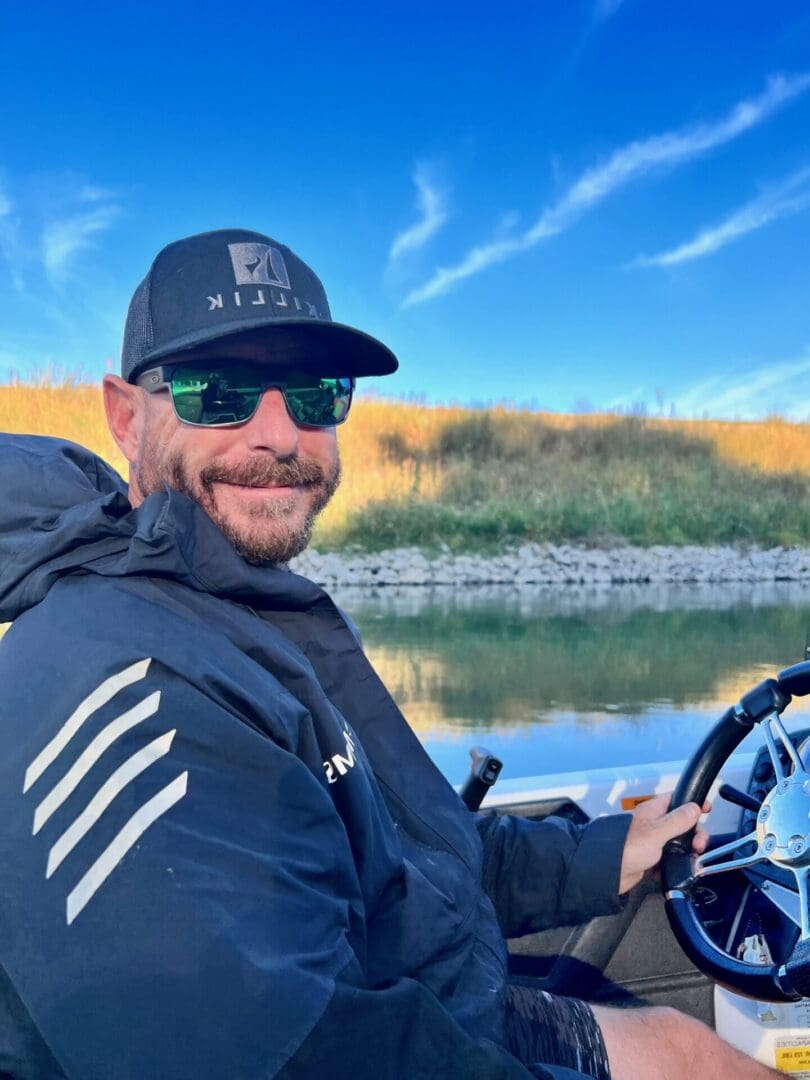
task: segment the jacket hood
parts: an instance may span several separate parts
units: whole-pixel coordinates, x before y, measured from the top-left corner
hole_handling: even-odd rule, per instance
[[[130,506],[125,481],[100,458],[75,443],[48,437],[0,435],[0,622],[9,622],[41,601],[60,577],[81,572],[111,577],[141,575],[175,578],[198,590],[256,605],[304,609],[325,596],[316,585],[278,565],[254,566],[244,560],[202,508],[181,493],[167,490],[150,496],[136,510]]]

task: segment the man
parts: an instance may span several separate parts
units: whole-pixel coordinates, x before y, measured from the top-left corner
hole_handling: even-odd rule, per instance
[[[631,1078],[686,1075],[695,1054],[706,1077],[768,1075],[693,1021],[664,1009],[618,1014],[536,995],[508,987],[503,938],[607,912],[659,857],[663,842],[696,826],[696,805],[667,814],[660,798],[635,814],[597,820],[586,827],[470,814],[430,762],[362,653],[351,627],[323,591],[284,566],[307,543],[315,517],[339,484],[336,426],[347,418],[355,377],[393,372],[397,362],[383,344],[332,321],[320,281],[287,247],[259,234],[229,229],[181,240],[160,252],[129,306],[120,377],[107,377],[103,391],[111,432],[130,464],[129,490],[107,466],[76,445],[31,437],[0,440],[0,620],[15,620],[0,650],[0,811],[4,825],[0,842],[0,1073],[17,1078],[246,1078],[278,1076]]]

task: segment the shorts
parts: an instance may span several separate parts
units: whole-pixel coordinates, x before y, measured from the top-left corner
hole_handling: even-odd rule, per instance
[[[524,985],[511,984],[507,987],[506,1038],[509,1052],[527,1066],[536,1063],[568,1067],[596,1080],[611,1080],[607,1053],[600,1029],[592,1010],[585,1002],[573,998],[561,997]]]

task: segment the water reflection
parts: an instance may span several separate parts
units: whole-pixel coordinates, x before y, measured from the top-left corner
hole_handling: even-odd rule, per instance
[[[505,758],[507,776],[685,757],[719,713],[760,679],[801,658],[810,621],[810,586],[775,584],[717,586],[637,586],[515,590],[499,587],[472,589],[343,590],[333,595],[357,622],[372,661],[435,760],[454,783],[462,780],[467,768],[467,747],[481,741]],[[790,715],[806,724],[793,708]]]

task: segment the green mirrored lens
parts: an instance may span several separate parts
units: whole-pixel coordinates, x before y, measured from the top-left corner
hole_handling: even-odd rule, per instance
[[[329,378],[314,376],[299,372],[291,372],[284,392],[289,411],[298,423],[313,426],[331,426],[343,421],[347,415],[351,401],[352,391],[351,380],[347,378]]]
[[[244,422],[252,416],[258,405],[262,391],[261,382],[254,369],[234,366],[212,370],[205,368],[178,367],[172,374],[171,388],[174,405],[179,418],[188,423],[213,426]]]

